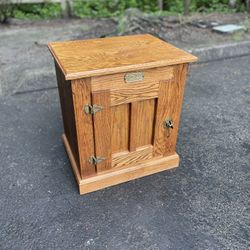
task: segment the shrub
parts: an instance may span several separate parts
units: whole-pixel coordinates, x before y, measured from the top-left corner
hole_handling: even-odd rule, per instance
[[[9,17],[13,16],[14,11],[15,7],[15,5],[11,4],[10,0],[0,0],[0,21],[1,23],[5,23],[7,22]]]
[[[44,2],[46,3],[34,4],[18,4],[15,9],[14,11],[14,15],[16,18],[23,19],[43,19],[59,17],[61,14],[61,8],[60,4],[54,3]]]

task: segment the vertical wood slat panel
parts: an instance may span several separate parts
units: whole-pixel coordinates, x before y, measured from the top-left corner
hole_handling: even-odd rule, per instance
[[[134,151],[139,147],[141,147],[147,145],[152,145],[153,133],[154,127],[155,107],[155,103],[156,99],[151,99],[147,100],[141,101],[131,103],[131,110],[130,131],[130,151]]]
[[[168,111],[167,116],[171,117],[173,121],[174,127],[174,128],[169,135],[167,142],[166,140],[164,155],[165,156],[169,155],[175,152],[176,148],[177,137],[178,133],[180,117],[181,113],[183,97],[184,95],[185,85],[188,68],[188,64],[182,64],[177,66],[175,71],[174,74],[173,84],[169,86],[168,105]]]
[[[175,152],[177,135],[178,131],[179,121],[181,108],[185,82],[187,69],[187,64],[182,64],[184,65],[179,65],[175,67],[174,76],[173,80],[166,82],[165,81],[160,83],[159,95],[157,108],[156,121],[155,131],[154,146],[154,155],[157,156],[169,155]],[[166,118],[172,119],[174,128],[172,129],[166,129],[163,127],[163,123]]]
[[[130,105],[130,136],[129,151],[132,152],[136,150],[137,144],[137,120],[138,106],[138,102],[132,102]]]
[[[79,154],[76,135],[76,130],[75,119],[72,94],[71,83],[70,81],[66,81],[64,76],[61,70],[55,61],[55,65],[57,80],[57,82],[59,94],[61,106],[62,114],[64,129],[64,131],[70,146],[76,162],[80,171]]]
[[[151,99],[147,100],[138,102],[137,119],[137,147],[141,147],[147,145],[152,145],[153,129],[154,124],[155,108],[155,99]]]
[[[106,159],[101,162],[97,164],[97,172],[110,169],[111,167],[111,151],[112,147],[111,142],[112,137],[111,128],[111,114],[110,95],[110,91],[106,90],[105,91],[101,91],[92,93],[92,104],[100,105],[104,107],[103,108],[102,110],[93,115],[94,121],[94,126],[95,148],[95,153],[96,157],[103,157]]]
[[[112,142],[112,153],[115,153],[124,151],[128,151],[129,137],[129,104],[125,104],[123,105],[115,106],[111,108],[111,118]]]
[[[92,115],[85,114],[84,110],[84,106],[91,103],[91,93],[90,95],[91,90],[90,83],[89,79],[80,79],[78,80],[72,80],[72,90],[74,105],[75,116],[75,120],[77,131],[77,137],[80,160],[80,171],[82,178],[84,178],[96,174],[95,166],[89,163],[88,159],[92,155],[94,155],[94,148],[93,125]]]

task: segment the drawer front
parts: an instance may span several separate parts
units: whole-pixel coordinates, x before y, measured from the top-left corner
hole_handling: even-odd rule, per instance
[[[162,157],[175,152],[176,140],[182,99],[187,65],[174,66],[147,70],[143,72],[133,72],[134,75],[126,75],[129,73],[121,73],[113,75],[94,77],[91,80],[91,93],[92,105],[94,104],[102,107],[102,109],[93,115],[93,123],[95,143],[95,155],[104,159],[96,164],[97,172],[131,166],[139,162],[146,161],[154,157]],[[174,124],[173,127],[167,127],[164,122],[167,118]]]
[[[106,90],[110,91],[110,96],[111,106],[114,106],[139,101],[156,98],[158,97],[159,85],[160,81],[167,81],[173,78],[173,67],[165,67],[161,68],[158,68],[135,72],[130,72],[122,73],[111,75],[97,77],[93,77],[91,81],[92,92],[96,92]]]
[[[158,82],[162,80],[168,80],[174,77],[173,76],[174,67],[170,66],[171,67],[165,67],[143,70],[145,71],[137,71],[121,73],[116,74],[108,75],[93,77],[91,79],[92,91],[94,92],[100,90],[108,90],[121,89],[133,86],[135,84],[150,84]],[[134,79],[130,80],[131,81],[125,79],[128,78],[128,74],[132,73],[137,73],[139,72],[143,74],[143,79],[139,77],[134,77]]]

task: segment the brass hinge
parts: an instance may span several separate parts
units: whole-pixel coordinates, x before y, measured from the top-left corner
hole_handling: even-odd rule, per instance
[[[106,159],[103,157],[97,157],[93,155],[93,156],[90,157],[88,161],[89,161],[90,164],[94,164],[95,165],[103,161],[104,160]]]
[[[96,104],[92,105],[88,104],[89,105],[85,105],[84,108],[84,112],[87,114],[93,114],[93,115],[99,111],[101,111],[103,108],[103,106],[97,105]]]

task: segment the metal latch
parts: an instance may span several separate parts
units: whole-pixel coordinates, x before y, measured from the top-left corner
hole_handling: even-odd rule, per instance
[[[101,157],[91,156],[88,161],[89,161],[90,164],[94,164],[95,165],[103,161],[104,160],[106,159],[103,157]]]
[[[103,108],[103,106],[97,105],[96,104],[92,105],[88,104],[89,105],[85,105],[84,108],[84,112],[87,114],[93,114],[93,115],[99,111],[101,111]]]
[[[173,123],[172,119],[169,118],[165,120],[163,124],[164,128],[169,128],[173,129]]]

